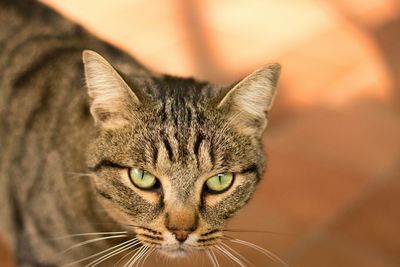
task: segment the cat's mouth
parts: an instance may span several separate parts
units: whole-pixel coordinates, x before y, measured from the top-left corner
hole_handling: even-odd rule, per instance
[[[142,244],[146,246],[157,248],[158,251],[166,255],[166,256],[175,257],[182,257],[195,250],[196,250],[196,246],[192,245],[184,244],[180,243],[166,244],[163,242],[164,240],[160,238],[157,241],[155,237],[150,237],[150,235],[147,235],[144,239],[142,235],[139,235],[139,239]]]
[[[181,246],[173,248],[162,248],[161,247],[160,252],[170,257],[175,258],[184,257],[188,255],[191,251]]]
[[[206,250],[214,246],[212,245],[206,245],[206,246],[202,244],[175,244],[177,245],[162,246],[157,249],[163,254],[170,257],[174,258],[185,257],[192,253],[196,253],[201,251]]]
[[[171,233],[167,232],[162,233],[161,231],[156,230],[148,228],[140,227],[135,228],[135,237],[139,241],[145,246],[154,248],[155,249],[166,256],[173,258],[183,257],[187,257],[187,255],[192,253],[201,251],[206,250],[215,245],[219,244],[221,236],[220,231],[213,230],[205,233],[199,234],[189,235],[185,240],[181,241],[177,240],[176,236]]]

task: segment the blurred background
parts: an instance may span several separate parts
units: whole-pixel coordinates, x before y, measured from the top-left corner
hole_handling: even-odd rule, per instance
[[[268,170],[253,200],[230,222],[230,228],[245,230],[260,230],[272,233],[232,233],[231,235],[257,244],[277,254],[291,266],[311,267],[400,266],[400,39],[400,2],[396,0],[326,0],[250,0],[170,0],[166,1],[146,0],[42,0],[66,16],[82,24],[92,32],[125,50],[153,70],[181,76],[191,76],[220,83],[231,83],[243,77],[261,65],[272,62],[280,62],[283,67],[277,98],[264,139],[269,160]],[[257,266],[278,266],[260,253],[238,246],[233,246]],[[212,266],[206,259],[194,261],[165,265],[151,259],[146,266]],[[225,259],[220,258],[221,266],[235,266]]]

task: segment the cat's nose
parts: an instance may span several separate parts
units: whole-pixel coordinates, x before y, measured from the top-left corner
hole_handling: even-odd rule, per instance
[[[175,236],[175,237],[178,241],[182,243],[186,241],[190,233],[190,231],[180,230],[175,230],[177,231],[172,231],[172,232]]]
[[[167,229],[175,236],[176,240],[182,243],[186,241],[191,233],[196,229],[194,227],[184,228],[177,227],[176,225],[168,225]]]
[[[173,213],[166,213],[165,220],[165,225],[168,230],[175,236],[176,240],[182,243],[186,241],[191,233],[195,231],[197,227],[198,219],[197,215],[193,211],[189,209],[178,209],[177,207]]]

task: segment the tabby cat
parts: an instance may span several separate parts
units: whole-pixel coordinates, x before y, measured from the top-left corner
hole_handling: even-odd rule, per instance
[[[260,139],[267,122],[266,116],[272,105],[280,69],[277,63],[259,69],[232,86],[220,86],[187,78],[181,78],[153,73],[119,50],[89,34],[84,30],[43,5],[31,0],[0,0],[0,230],[15,253],[18,266],[95,266],[103,264],[110,267],[119,260],[127,266],[134,266],[155,251],[174,257],[186,255],[190,252],[201,251],[208,255],[213,266],[219,266],[214,252],[229,254],[230,249],[221,241],[230,241],[252,246],[243,240],[227,240],[223,233],[226,220],[248,201],[263,174],[264,154]],[[242,262],[232,251],[231,258]]]

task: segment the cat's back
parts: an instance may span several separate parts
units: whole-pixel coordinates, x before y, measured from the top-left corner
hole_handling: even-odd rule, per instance
[[[51,119],[55,119],[58,113],[66,113],[72,103],[83,102],[80,113],[88,113],[86,94],[84,87],[81,54],[84,49],[90,49],[98,51],[112,59],[115,64],[124,65],[127,73],[138,73],[143,74],[144,68],[134,60],[122,52],[89,34],[80,26],[66,19],[46,6],[36,1],[30,0],[0,0],[0,52],[0,146],[4,147],[3,141],[19,134],[28,135],[31,126],[38,125],[37,119],[46,120],[47,127],[40,129],[51,129]]]
[[[64,92],[70,91],[76,87],[82,87],[79,71],[81,71],[80,62],[80,52],[85,45],[84,38],[81,28],[66,20],[48,8],[35,1],[27,0],[0,0],[0,22],[2,26],[0,31],[0,144],[2,148],[1,159],[10,155],[4,152],[11,143],[15,148],[19,140],[20,135],[27,135],[47,113],[53,117],[57,109],[60,110],[61,103],[57,103],[57,95],[63,95],[66,101],[71,100],[73,96],[67,97]],[[44,127],[42,131],[50,128]],[[51,120],[47,122],[51,124]]]
[[[93,130],[93,123],[89,113],[88,100],[84,83],[84,76],[81,56],[84,49],[94,49],[113,59],[117,64],[125,65],[128,73],[134,72],[141,67],[128,56],[89,34],[83,28],[64,18],[39,2],[28,0],[0,0],[0,173],[0,231],[12,233],[16,224],[2,218],[14,218],[19,206],[24,207],[28,206],[33,209],[43,209],[43,202],[36,206],[31,203],[43,196],[57,190],[52,188],[43,189],[43,184],[51,183],[49,181],[63,178],[66,172],[81,171],[85,166],[84,148],[87,144]]]
[[[27,51],[32,52],[29,54],[24,54],[24,59],[29,60],[37,56],[48,49],[56,39],[65,41],[69,37],[74,36],[76,37],[81,28],[69,21],[65,19],[52,10],[36,1],[28,0],[0,0],[0,25],[2,25],[0,32],[0,60],[1,66],[0,70],[3,74],[5,70],[25,63],[23,61],[15,62],[14,60],[21,59],[16,56]]]
[[[30,91],[37,90],[34,79],[38,76],[45,78],[49,78],[45,70],[47,65],[55,65],[57,57],[62,57],[75,47],[75,60],[79,60],[79,44],[83,36],[78,32],[82,30],[72,23],[64,19],[48,8],[35,1],[27,0],[0,0],[0,35],[0,115],[4,118],[6,110],[10,108],[14,100],[20,104],[23,97],[22,91],[26,92],[29,90],[21,90],[28,87]],[[21,105],[19,109],[23,109],[25,105]]]
[[[28,190],[37,179],[45,170],[43,164],[59,142],[66,139],[66,135],[70,132],[63,126],[73,122],[82,126],[83,110],[69,119],[66,115],[68,111],[76,113],[77,109],[84,110],[84,91],[81,77],[80,54],[85,44],[85,36],[80,28],[39,3],[31,0],[0,0],[0,155],[0,214],[2,219],[0,223],[0,229],[7,233],[11,232],[14,225],[4,219],[13,217],[12,213],[16,202],[24,203]],[[17,201],[15,194],[22,197]],[[65,149],[66,146],[59,145],[60,149]],[[71,142],[77,140],[71,137]]]
[[[115,65],[123,65],[127,74],[143,75],[148,72],[144,67],[121,51],[87,33],[82,27],[70,21],[46,6],[36,1],[30,0],[0,0],[0,46],[0,116],[4,116],[1,112],[9,105],[13,95],[17,95],[20,90],[26,83],[30,83],[32,78],[42,77],[48,80],[56,76],[54,71],[44,70],[49,66],[56,69],[56,65],[62,66],[63,72],[57,75],[76,73],[80,75],[76,84],[69,84],[69,89],[77,85],[81,90],[83,86],[83,68],[81,58],[81,54],[84,49],[95,50],[109,58]],[[38,90],[34,86],[30,85],[28,90]]]

